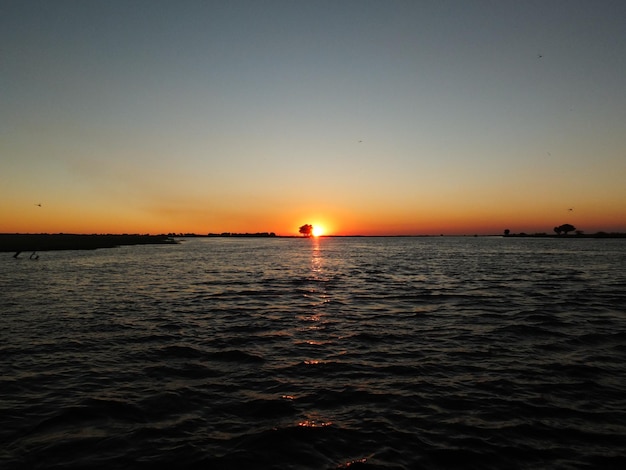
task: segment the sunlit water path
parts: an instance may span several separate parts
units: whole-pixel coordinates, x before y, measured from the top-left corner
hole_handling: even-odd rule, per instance
[[[477,468],[626,468],[626,243],[623,239],[435,238],[194,239],[172,246],[140,246],[91,251],[44,252],[37,261],[0,256],[0,468],[149,468],[164,465],[180,468],[321,468]]]

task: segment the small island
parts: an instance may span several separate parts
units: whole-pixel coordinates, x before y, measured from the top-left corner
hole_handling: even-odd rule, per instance
[[[503,233],[505,237],[545,237],[568,238],[626,238],[626,234],[622,233],[615,233],[599,232],[592,234],[586,234],[581,230],[577,230],[576,227],[571,224],[566,223],[558,226],[555,226],[553,230],[556,235],[549,234],[544,232],[540,233],[529,234],[522,232],[516,234],[511,232],[509,229],[505,229]],[[574,232],[574,237],[568,237],[568,232]]]

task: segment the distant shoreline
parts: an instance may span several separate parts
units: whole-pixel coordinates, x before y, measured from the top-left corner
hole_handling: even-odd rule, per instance
[[[276,235],[275,233],[261,232],[259,233],[225,233],[217,234],[213,233],[205,234],[184,233],[176,234],[169,234],[170,237],[181,238],[293,238],[297,239],[320,238],[428,238],[451,237],[484,237],[507,238],[543,238],[566,239],[595,238],[626,238],[626,233],[606,232],[600,232],[592,234],[576,234],[562,235],[542,233],[528,234],[524,233],[510,234],[506,235],[502,234],[445,234],[409,235],[405,234],[395,235],[362,235],[358,234],[344,235],[320,235],[319,237],[295,235]]]
[[[6,234],[0,234],[0,252],[13,252],[17,254],[25,252],[68,250],[92,250],[102,248],[112,248],[126,245],[171,244],[177,243],[173,238],[166,235],[134,235],[124,234],[120,235],[106,234],[95,234],[91,235],[81,234]]]
[[[0,252],[12,252],[18,254],[24,252],[53,251],[62,250],[91,250],[132,245],[178,244],[175,238],[284,238],[306,239],[311,238],[295,235],[278,235],[266,232],[259,233],[227,233],[202,235],[190,233],[185,233],[161,235],[115,234],[36,234],[4,233],[0,234]],[[613,233],[599,232],[594,234],[583,234],[561,235],[540,233],[536,234],[527,234],[523,233],[503,235],[375,235],[323,235],[319,238],[429,238],[452,237],[488,237],[511,238],[537,238],[566,239],[571,240],[584,238],[601,239],[626,239],[626,233]]]

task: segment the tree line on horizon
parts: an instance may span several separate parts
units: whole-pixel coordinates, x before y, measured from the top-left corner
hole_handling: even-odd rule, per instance
[[[626,238],[626,233],[616,233],[614,232],[610,233],[601,231],[594,234],[586,234],[581,230],[576,229],[576,227],[571,224],[562,224],[553,228],[553,230],[557,236],[567,236],[569,232],[575,232],[576,236],[581,237],[603,238],[607,237],[616,238]],[[504,236],[528,236],[547,237],[551,235],[544,233],[537,233],[530,235],[523,232],[516,234],[511,234],[510,229],[504,229]]]
[[[568,235],[566,234],[575,230],[578,235],[582,235],[583,231],[575,229],[577,228],[570,224],[562,224],[562,225],[554,227],[553,231],[558,235]],[[504,233],[505,237],[510,235],[510,230],[505,228]],[[542,234],[536,234],[539,235],[548,235],[544,233]]]

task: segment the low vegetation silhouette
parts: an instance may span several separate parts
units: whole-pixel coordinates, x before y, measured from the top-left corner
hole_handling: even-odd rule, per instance
[[[569,232],[575,231],[576,229],[573,225],[569,224],[564,224],[553,228],[555,229],[554,230],[554,231],[557,235],[561,235],[561,234],[565,235]]]
[[[588,234],[583,231],[578,229],[571,224],[563,224],[553,228],[554,234],[546,233],[547,232],[529,234],[524,232],[517,233],[513,233],[508,229],[504,229],[503,234],[506,237],[562,237],[566,236],[571,232],[575,232],[575,237],[568,237],[571,238],[626,238],[626,233],[614,232],[606,232],[602,231],[591,234]]]
[[[37,251],[70,250],[90,250],[104,248],[109,248],[126,245],[165,244],[176,244],[175,240],[165,235],[99,234],[88,235],[72,234],[0,234],[0,252],[14,252],[13,258],[18,258],[21,252],[32,252],[29,259],[38,259]]]
[[[216,233],[210,233],[205,236],[210,237],[219,237],[226,238],[230,237],[237,238],[267,238],[276,237],[276,233],[272,232],[239,233],[229,232],[223,232],[218,234]],[[189,237],[196,237],[199,235],[193,234],[188,234],[182,235],[180,236]]]

